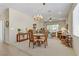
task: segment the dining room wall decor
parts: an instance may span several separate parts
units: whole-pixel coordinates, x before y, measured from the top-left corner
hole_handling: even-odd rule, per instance
[[[6,21],[6,27],[9,27],[9,21]]]

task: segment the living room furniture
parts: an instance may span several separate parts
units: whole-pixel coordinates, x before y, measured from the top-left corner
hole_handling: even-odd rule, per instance
[[[28,38],[28,33],[17,33],[16,36],[16,40],[17,42],[21,42],[27,40]]]

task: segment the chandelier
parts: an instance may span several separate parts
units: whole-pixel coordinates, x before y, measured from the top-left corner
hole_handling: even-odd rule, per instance
[[[39,14],[33,17],[34,19],[34,20],[38,21],[43,20],[43,16]]]
[[[33,17],[34,19],[34,20],[38,21],[43,20],[43,16],[40,14],[40,10],[38,10],[38,14]],[[43,3],[43,7],[45,4],[46,3]],[[42,10],[42,9],[41,8],[41,10]]]

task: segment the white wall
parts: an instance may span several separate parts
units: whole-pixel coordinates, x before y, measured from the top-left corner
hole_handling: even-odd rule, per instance
[[[3,30],[2,28],[3,34],[3,40],[7,41],[5,40],[9,39],[8,36],[9,33],[7,29],[9,28],[6,28],[5,23],[7,19],[8,21],[8,13],[7,15],[8,11],[8,8],[4,7],[5,6],[0,6],[0,19],[3,23]]]
[[[72,33],[72,24],[73,14],[72,16],[73,12],[72,14],[73,10],[72,9],[69,13],[67,21],[68,26],[68,30],[70,33],[71,35]]]
[[[76,4],[78,5],[74,8],[73,13],[73,35],[78,36],[79,38],[79,26],[78,28],[79,22],[79,4]]]
[[[68,21],[68,27],[70,32],[73,37],[73,48],[77,56],[78,54],[79,56],[79,37],[73,35],[73,11],[76,5],[77,4],[73,4],[68,16],[67,23]]]
[[[78,35],[79,33],[77,33],[79,31],[75,29],[79,28],[78,23],[79,23],[79,21],[76,22],[76,23],[74,23],[75,21],[73,21],[73,28],[74,30],[73,30],[73,46],[76,53],[79,56],[79,37],[78,37],[79,35]],[[75,20],[79,20],[79,17],[78,17],[79,16],[79,14],[73,13],[74,14],[73,17],[77,16],[76,18],[78,18],[78,19],[75,19]],[[77,13],[79,13],[79,9],[78,10],[76,10]],[[78,4],[78,8],[79,8],[79,4]],[[75,30],[77,31],[76,33]],[[77,26],[77,28],[75,28]],[[73,18],[74,19],[74,18]],[[75,25],[76,25],[76,26]],[[75,26],[75,27],[74,26]],[[74,32],[75,32],[75,33]]]
[[[5,15],[6,19],[4,21],[4,40],[5,42],[9,42],[9,27],[6,27],[6,21],[9,21],[9,9],[7,8],[5,12]]]
[[[25,29],[32,26],[34,22],[33,18],[30,16],[19,11],[9,8],[9,38],[10,42],[16,42],[16,37],[18,27],[19,28],[23,31],[21,32],[25,32]]]
[[[77,55],[79,56],[79,37],[73,36],[73,47],[76,54]]]
[[[3,25],[2,20],[0,20],[0,42],[4,41],[3,40],[3,30],[2,32],[3,28],[3,27],[2,23]]]

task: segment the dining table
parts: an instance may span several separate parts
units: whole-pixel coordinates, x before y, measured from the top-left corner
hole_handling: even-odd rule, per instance
[[[44,37],[44,34],[40,33],[37,33],[32,35],[38,39],[37,43],[38,41],[38,46],[41,46],[41,40],[40,42],[41,37]]]
[[[44,36],[44,34],[42,33],[36,33],[32,35],[38,38],[36,39],[41,39],[39,38]]]

